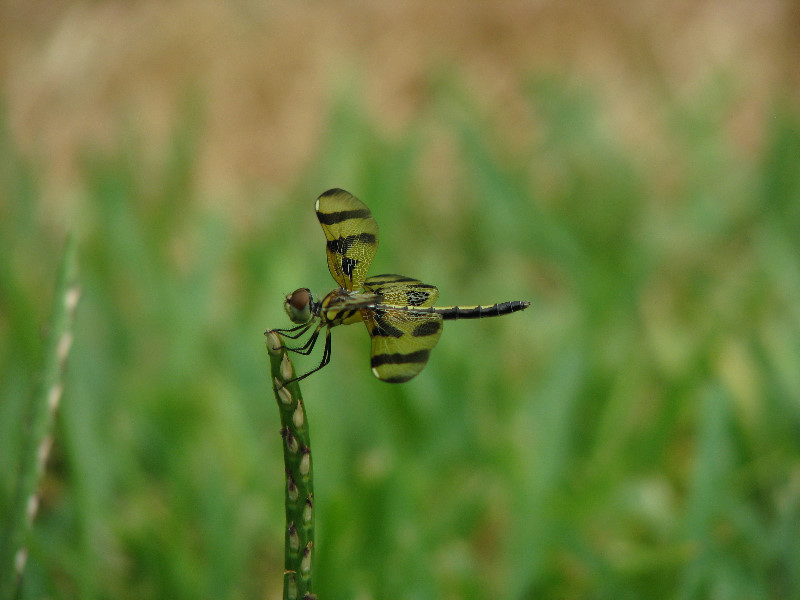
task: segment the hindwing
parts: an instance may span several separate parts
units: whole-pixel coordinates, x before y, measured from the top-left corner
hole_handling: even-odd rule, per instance
[[[371,366],[374,375],[385,382],[404,382],[410,380],[424,368],[431,351],[438,341],[441,334],[443,319],[439,314],[413,312],[413,307],[432,307],[439,295],[436,286],[425,284],[415,279],[398,275],[379,275],[368,278],[364,284],[365,291],[379,296],[380,300],[376,306],[361,311],[372,340],[371,353]]]

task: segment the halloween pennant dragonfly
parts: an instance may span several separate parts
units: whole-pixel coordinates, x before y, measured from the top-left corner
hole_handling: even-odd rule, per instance
[[[406,382],[418,374],[424,367],[441,334],[444,320],[466,319],[499,316],[523,310],[531,304],[526,301],[512,301],[483,306],[462,306],[434,307],[439,292],[436,287],[412,278],[393,274],[378,275],[367,278],[367,271],[378,246],[378,226],[367,206],[354,196],[342,189],[331,189],[319,196],[316,202],[316,213],[327,240],[327,259],[330,272],[339,287],[331,292],[320,301],[316,301],[307,287],[298,289],[286,297],[284,308],[297,327],[273,330],[291,339],[298,339],[313,327],[313,333],[302,346],[285,349],[304,355],[310,355],[321,331],[325,327],[325,347],[320,365],[291,381],[301,380],[329,364],[331,352],[331,327],[364,321],[371,338],[371,366],[373,374],[382,381],[393,383]]]

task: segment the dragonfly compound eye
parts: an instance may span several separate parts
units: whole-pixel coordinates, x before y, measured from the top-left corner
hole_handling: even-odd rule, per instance
[[[287,296],[284,307],[288,315],[292,322],[300,324],[305,323],[311,318],[311,307],[312,297],[309,289],[305,288],[301,288],[296,290],[291,294]]]

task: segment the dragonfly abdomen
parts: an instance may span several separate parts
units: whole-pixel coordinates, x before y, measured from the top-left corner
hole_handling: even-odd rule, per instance
[[[434,307],[436,313],[441,315],[444,320],[484,318],[504,315],[523,310],[531,304],[526,301],[509,301],[490,305],[468,306]]]
[[[392,306],[390,309],[395,311],[402,310],[417,313],[432,313],[440,315],[445,320],[486,318],[508,314],[526,309],[530,304],[530,302],[524,301],[509,301],[490,305],[464,306],[430,307],[405,306],[401,307]]]

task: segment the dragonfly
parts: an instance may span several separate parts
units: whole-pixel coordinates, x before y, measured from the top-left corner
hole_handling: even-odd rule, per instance
[[[323,192],[316,200],[315,209],[327,241],[326,248],[328,267],[338,287],[317,302],[308,288],[300,288],[285,297],[284,308],[295,327],[272,330],[294,341],[313,329],[303,346],[285,349],[305,356],[311,353],[323,329],[325,333],[325,346],[319,366],[283,384],[304,379],[329,364],[331,355],[331,329],[336,326],[364,322],[371,339],[371,371],[379,380],[390,383],[406,382],[415,377],[424,367],[442,332],[443,321],[501,316],[526,309],[531,304],[526,301],[512,301],[478,306],[434,306],[439,294],[437,287],[407,276],[388,274],[367,277],[367,272],[378,247],[378,226],[368,207],[349,192],[336,188]]]

